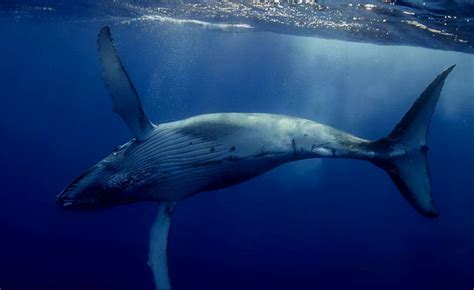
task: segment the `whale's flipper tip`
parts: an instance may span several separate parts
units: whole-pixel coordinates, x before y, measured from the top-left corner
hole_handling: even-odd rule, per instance
[[[102,27],[100,31],[100,33],[106,33],[110,34],[110,27],[107,25],[106,25]]]
[[[452,65],[446,68],[443,73],[446,73],[446,75],[450,73],[456,66],[456,64],[452,64]]]

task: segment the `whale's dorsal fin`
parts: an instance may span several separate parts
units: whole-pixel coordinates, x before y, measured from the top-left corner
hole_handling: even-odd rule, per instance
[[[102,65],[102,71],[101,78],[105,81],[108,91],[112,97],[113,109],[125,122],[136,139],[141,140],[145,139],[153,129],[154,125],[149,120],[146,116],[143,110],[138,93],[135,88],[131,80],[121,62],[113,43],[110,28],[105,25],[100,31],[98,38],[98,49]]]

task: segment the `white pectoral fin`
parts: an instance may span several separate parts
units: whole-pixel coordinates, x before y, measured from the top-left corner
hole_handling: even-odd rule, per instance
[[[98,37],[98,49],[102,65],[102,79],[105,81],[108,91],[112,97],[113,111],[117,113],[125,122],[136,139],[141,140],[145,139],[153,128],[153,124],[149,121],[144,112],[140,100],[139,96],[117,53],[113,43],[110,28],[105,25],[100,31]]]
[[[170,221],[176,202],[160,202],[158,209],[158,213],[150,232],[149,255],[148,264],[152,270],[156,287],[157,290],[171,289],[171,287],[168,273],[167,248],[170,225]]]

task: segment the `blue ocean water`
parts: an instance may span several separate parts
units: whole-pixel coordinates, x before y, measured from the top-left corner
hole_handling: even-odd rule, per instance
[[[247,182],[226,189],[200,194],[178,204],[172,222],[169,246],[170,281],[176,289],[472,289],[474,285],[474,55],[407,46],[383,46],[259,31],[226,31],[166,22],[130,23],[108,19],[20,18],[8,14],[0,17],[0,84],[1,88],[0,127],[2,135],[0,189],[0,289],[154,289],[152,276],[147,266],[148,233],[156,213],[155,204],[134,204],[90,212],[64,211],[55,205],[55,196],[77,175],[131,137],[122,120],[111,111],[111,102],[100,76],[100,65],[96,47],[96,34],[104,24],[111,25],[118,50],[141,96],[145,110],[154,122],[166,122],[205,113],[220,112],[256,112],[275,113],[308,118],[369,139],[386,136],[430,81],[443,69],[452,64],[458,65],[447,80],[431,124],[428,142],[433,194],[440,216],[437,220],[426,219],[415,212],[401,196],[386,174],[367,162],[348,160],[307,160],[285,165]]]

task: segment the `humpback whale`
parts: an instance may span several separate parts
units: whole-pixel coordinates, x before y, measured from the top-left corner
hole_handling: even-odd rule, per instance
[[[58,204],[65,209],[93,209],[142,201],[158,202],[158,214],[150,232],[149,259],[148,263],[153,273],[157,289],[171,289],[167,265],[167,248],[170,219],[176,203],[198,193],[227,187],[255,177],[285,163],[308,158],[342,158],[366,160],[387,172],[402,195],[419,213],[428,218],[438,217],[438,212],[433,204],[427,158],[428,149],[426,142],[429,124],[446,78],[453,69],[454,64],[441,72],[426,88],[388,136],[373,141],[364,139],[310,120],[289,116],[259,113],[224,113],[206,114],[168,123],[154,124],[147,117],[142,107],[139,96],[115,49],[109,27],[105,26],[100,31],[98,37],[98,49],[102,66],[102,78],[112,99],[113,109],[124,121],[133,136],[132,140],[115,148],[111,153],[71,182],[57,197]]]

